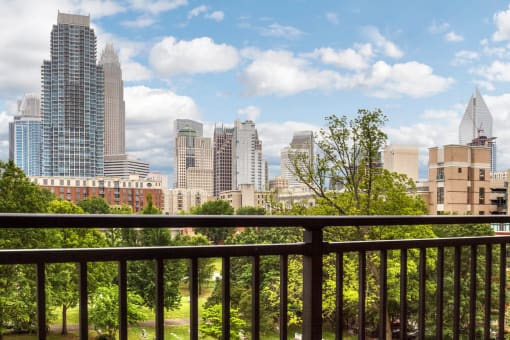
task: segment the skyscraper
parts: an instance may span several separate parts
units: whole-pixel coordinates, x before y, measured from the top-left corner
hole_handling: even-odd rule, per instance
[[[491,148],[491,171],[496,171],[496,145],[495,138],[492,133],[493,122],[491,114],[485,102],[478,89],[476,89],[475,92],[470,99],[459,127],[459,143],[463,145],[482,146],[487,146]]]
[[[266,189],[265,186],[266,182],[264,164],[262,158],[262,142],[258,139],[258,134],[253,121],[249,120],[242,122],[236,119],[234,127],[232,154],[232,190],[238,190],[241,184],[255,184],[255,190],[262,191]]]
[[[41,173],[41,130],[42,120],[40,112],[40,100],[38,95],[26,95],[22,100],[18,102],[18,115],[14,117],[14,121],[9,123],[10,143],[10,159],[14,160],[15,164],[24,171],[27,176],[39,176]]]
[[[96,65],[96,38],[94,30],[90,28],[90,17],[86,16],[67,14],[58,12],[57,25],[52,26],[51,39],[50,60],[44,60],[42,67],[42,111],[43,123],[42,146],[42,174],[48,176],[58,176],[91,177],[103,175],[104,139],[104,74],[101,66]]]
[[[206,190],[209,195],[213,195],[213,155],[211,142],[211,138],[202,137],[200,134],[202,130],[202,124],[198,122],[192,121],[187,124],[178,119],[174,124],[174,131],[177,131],[175,138],[174,173],[174,188],[197,189],[201,189]]]
[[[232,152],[234,128],[227,128],[222,126],[215,128],[213,137],[214,145],[213,159],[214,177],[214,196],[218,197],[219,193],[225,191],[232,190]]]
[[[289,188],[301,187],[305,185],[293,173],[292,157],[298,155],[305,155],[309,161],[312,162],[314,157],[313,148],[313,135],[312,131],[299,131],[294,133],[292,140],[289,147],[285,147],[281,152],[281,164],[280,166],[282,178],[286,180]]]
[[[104,156],[125,154],[125,104],[123,96],[123,86],[121,66],[117,55],[111,43],[107,43],[105,49],[102,51],[99,63],[103,67],[104,75]]]

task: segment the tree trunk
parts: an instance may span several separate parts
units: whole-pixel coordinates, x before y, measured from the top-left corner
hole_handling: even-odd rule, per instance
[[[62,328],[61,335],[66,335],[68,334],[67,325],[67,307],[66,305],[62,305]]]

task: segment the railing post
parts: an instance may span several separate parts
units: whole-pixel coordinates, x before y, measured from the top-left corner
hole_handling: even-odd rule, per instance
[[[307,250],[303,257],[303,328],[302,333],[303,335],[302,340],[317,340],[322,338],[322,293],[323,245],[323,233],[322,229],[305,229],[304,234],[304,241],[307,246]]]

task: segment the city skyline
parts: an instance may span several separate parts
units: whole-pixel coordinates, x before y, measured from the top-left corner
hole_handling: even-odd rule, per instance
[[[204,121],[204,136],[213,136],[214,124],[231,126],[236,119],[255,121],[264,147],[264,157],[270,161],[271,177],[279,174],[279,153],[292,137],[293,131],[315,130],[324,125],[324,117],[332,113],[354,115],[358,108],[380,108],[390,117],[386,130],[391,144],[415,144],[420,147],[421,167],[426,166],[427,147],[457,143],[459,125],[468,99],[478,86],[495,121],[493,135],[498,137],[498,170],[510,168],[510,153],[504,152],[510,141],[504,132],[510,127],[509,47],[510,29],[505,23],[510,19],[509,3],[487,3],[464,6],[441,3],[441,12],[430,10],[440,3],[414,4],[398,1],[385,6],[346,1],[341,3],[331,2],[287,1],[276,4],[253,2],[222,4],[181,0],[169,1],[118,1],[78,2],[65,0],[58,2],[3,2],[0,7],[6,19],[1,23],[6,50],[0,58],[0,127],[0,141],[4,146],[0,159],[7,159],[8,123],[16,113],[16,101],[27,93],[40,93],[40,62],[48,57],[49,34],[57,11],[89,15],[98,39],[97,51],[101,50],[111,41],[119,55],[125,83],[126,119],[126,151],[151,164],[151,169],[172,175],[172,121],[178,117]],[[398,10],[400,15],[387,21],[388,14]]]

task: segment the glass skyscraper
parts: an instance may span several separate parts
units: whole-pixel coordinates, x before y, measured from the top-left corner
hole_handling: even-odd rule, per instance
[[[10,139],[10,148],[12,152],[10,159],[14,160],[15,164],[24,171],[27,176],[41,176],[41,127],[42,121],[40,113],[40,98],[36,95],[26,95],[18,104],[18,115],[14,117],[14,121],[9,123]]]
[[[57,25],[54,25],[51,34],[50,60],[44,60],[42,67],[42,94],[41,98],[43,122],[42,145],[42,175],[53,176],[92,177],[103,175],[104,167],[104,74],[101,66],[96,64],[96,38],[94,30],[90,28],[90,16],[66,14],[58,12]]]

